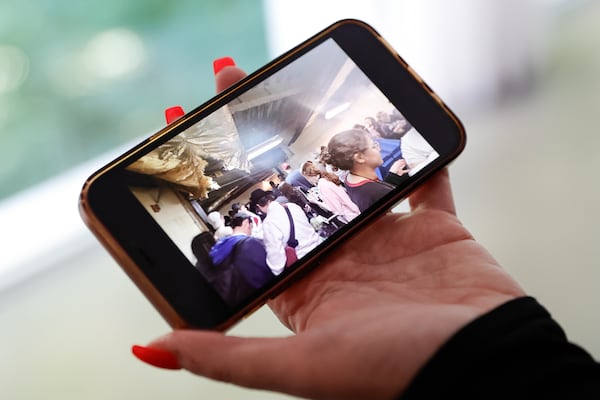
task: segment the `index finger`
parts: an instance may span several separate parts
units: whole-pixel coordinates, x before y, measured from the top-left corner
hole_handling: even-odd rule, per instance
[[[229,57],[225,57],[214,61],[213,65],[214,67],[216,83],[216,91],[220,92],[237,82],[244,78],[247,74],[240,68],[236,66],[234,61]],[[224,65],[223,60],[227,61]]]

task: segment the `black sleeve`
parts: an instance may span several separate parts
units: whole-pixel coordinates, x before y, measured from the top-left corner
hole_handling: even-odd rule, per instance
[[[388,173],[385,177],[384,181],[393,185],[398,186],[400,185],[409,179],[409,175],[408,174],[400,175],[397,174],[392,172],[388,172]]]
[[[509,302],[470,323],[449,340],[423,368],[399,400],[428,399],[600,399],[600,365],[584,350],[568,341],[563,330],[534,298],[524,297]]]

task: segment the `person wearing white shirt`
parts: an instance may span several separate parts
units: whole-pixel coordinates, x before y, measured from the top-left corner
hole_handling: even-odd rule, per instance
[[[439,155],[425,139],[412,127],[401,139],[401,150],[403,159],[405,160],[409,168],[409,176],[412,176],[439,156]]]
[[[285,247],[290,237],[290,222],[284,206],[276,201],[272,192],[266,192],[261,189],[256,189],[251,194],[251,201],[261,212],[267,214],[262,224],[263,232],[263,240],[265,245],[267,256],[267,264],[275,276],[278,275],[285,269],[287,259],[286,258]],[[303,210],[295,204],[290,202],[286,204],[294,223],[295,237],[298,243],[297,247],[295,248],[298,260],[317,246],[322,240],[309,222]]]
[[[214,237],[215,241],[217,241],[228,236],[232,235],[233,232],[231,227],[225,225],[225,221],[223,216],[219,211],[214,211],[207,215],[207,222],[213,227],[214,231]]]

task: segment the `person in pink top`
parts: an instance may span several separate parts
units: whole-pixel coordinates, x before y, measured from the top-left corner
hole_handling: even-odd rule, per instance
[[[326,207],[332,212],[337,215],[346,223],[350,222],[355,217],[361,213],[358,206],[351,200],[337,175],[321,170],[312,163],[308,162],[302,166],[302,174],[312,183],[318,187],[320,197],[323,201]]]

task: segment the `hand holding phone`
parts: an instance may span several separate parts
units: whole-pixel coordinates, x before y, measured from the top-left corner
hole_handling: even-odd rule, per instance
[[[279,391],[310,398],[389,398],[401,392],[424,363],[447,338],[464,324],[509,299],[522,294],[521,289],[497,265],[487,252],[475,242],[456,217],[447,170],[443,167],[462,147],[455,144],[444,150],[426,121],[440,117],[440,104],[422,87],[415,98],[392,97],[406,108],[416,126],[433,142],[441,157],[422,172],[381,198],[377,206],[370,209],[356,229],[335,242],[335,251],[321,252],[309,261],[320,263],[301,279],[289,273],[285,290],[268,303],[283,323],[297,334],[291,337],[267,339],[230,337],[214,331],[177,330],[145,347],[137,348],[136,353],[141,359],[158,366],[187,369],[195,373],[249,387]],[[137,235],[126,229],[119,230],[119,221],[112,221],[109,214],[114,211],[121,219],[125,215],[121,210],[102,206],[106,203],[118,208],[118,203],[93,191],[124,186],[120,181],[105,178],[117,171],[114,176],[124,178],[119,167],[137,160],[149,147],[156,148],[152,140],[107,168],[88,185],[83,204],[99,237],[125,267],[128,273],[169,321],[176,326],[182,320],[171,316],[187,312],[176,304],[175,288],[185,293],[188,289],[184,282],[159,287],[158,294],[152,280],[166,277],[144,263],[157,266],[155,259],[134,253],[141,246]],[[404,215],[382,214],[389,206],[415,188],[418,184],[422,185],[410,194],[411,213]],[[239,68],[226,68],[217,75],[217,88],[223,89],[243,76]],[[147,230],[160,233],[147,215],[140,212],[136,232]],[[235,321],[241,313],[219,308],[217,296],[211,303],[224,313],[219,323]],[[170,255],[177,254],[176,246],[166,246],[170,237],[159,234],[160,249]],[[257,298],[241,308],[242,314],[265,298]],[[189,119],[174,124],[174,128],[190,126]],[[104,179],[111,185],[91,189]],[[380,89],[394,82],[378,81]],[[230,91],[226,101],[234,97],[235,91]],[[127,201],[136,210],[134,198]],[[255,77],[244,82],[250,85]]]
[[[427,168],[421,172],[413,166],[411,173],[430,178],[410,194],[411,212],[404,214],[386,214],[352,236],[347,234],[336,250],[322,253],[319,266],[269,303],[279,318],[297,334],[287,338],[233,338],[216,331],[178,330],[144,347],[135,347],[134,353],[147,363],[166,368],[184,368],[201,375],[248,387],[278,391],[309,398],[390,398],[401,395],[430,357],[461,327],[504,302],[524,294],[518,286],[500,267],[484,248],[478,245],[456,217],[447,170],[443,168],[432,174]],[[218,87],[226,86],[242,74],[238,68],[227,68],[217,76]],[[407,164],[411,166],[422,147],[416,140]],[[108,248],[119,248],[115,238],[107,234],[103,239]],[[130,272],[147,295],[156,289],[143,287],[144,278],[135,276],[134,270]],[[463,372],[463,385],[471,383]],[[520,382],[508,388],[520,387],[523,379],[516,379]],[[157,307],[168,306],[155,299]],[[489,322],[489,314],[479,320]],[[577,387],[581,383],[577,367]],[[551,368],[551,376],[556,377],[556,370]],[[576,353],[581,357],[581,349],[575,348]],[[586,365],[595,364],[590,357]],[[469,352],[475,347],[465,346]],[[535,382],[536,387],[546,382]],[[488,390],[480,384],[479,389]]]
[[[522,295],[522,290],[497,264],[482,246],[476,243],[457,218],[447,170],[443,169],[409,196],[411,212],[407,214],[386,214],[349,240],[322,262],[318,268],[268,303],[281,321],[297,335],[286,338],[236,338],[215,332],[182,330],[173,332],[135,351],[141,359],[156,366],[187,369],[197,374],[252,388],[279,391],[306,398],[392,398],[403,392],[421,367],[450,336],[469,321],[512,298]],[[233,66],[216,75],[217,88],[221,90],[241,71]]]

